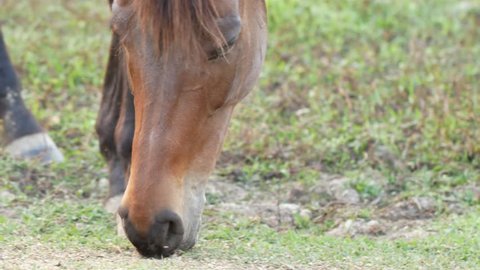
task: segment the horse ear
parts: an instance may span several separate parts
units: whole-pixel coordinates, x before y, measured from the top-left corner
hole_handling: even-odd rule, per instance
[[[111,8],[114,0],[108,0],[109,1],[109,5]]]

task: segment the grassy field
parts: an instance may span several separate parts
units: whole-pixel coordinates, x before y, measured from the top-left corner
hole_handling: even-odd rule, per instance
[[[214,190],[207,195],[208,202],[199,244],[191,251],[163,261],[140,259],[126,239],[115,236],[115,219],[103,210],[102,203],[106,193],[106,166],[99,153],[94,127],[110,38],[108,27],[109,9],[104,1],[18,0],[0,0],[0,20],[10,52],[25,89],[23,94],[30,108],[61,148],[68,161],[44,167],[34,162],[19,162],[2,155],[0,159],[0,268],[17,269],[174,269],[476,269],[480,262],[480,61],[480,0],[324,0],[268,0],[270,37],[268,57],[258,87],[237,109],[212,183],[222,183],[247,194],[241,198],[227,196]],[[259,207],[267,202],[279,205],[287,203],[303,210],[292,214],[292,222],[272,224],[266,217],[268,211]],[[244,209],[232,208],[229,203],[243,205]],[[255,207],[253,215],[246,213]]]

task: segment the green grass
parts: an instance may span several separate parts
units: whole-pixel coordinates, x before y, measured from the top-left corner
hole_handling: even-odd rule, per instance
[[[480,186],[480,64],[480,1],[432,0],[364,0],[269,0],[269,49],[265,66],[258,87],[236,110],[217,171],[218,175],[261,190],[276,188],[285,193],[289,184],[296,183],[309,188],[318,184],[323,174],[337,174],[349,179],[349,185],[359,193],[365,205],[383,195],[385,205],[416,196],[434,197],[440,206],[429,237],[418,239],[393,241],[367,238],[342,239],[327,236],[323,233],[334,221],[317,224],[308,220],[299,220],[302,229],[277,231],[255,221],[243,220],[223,214],[205,224],[198,247],[182,256],[193,259],[224,259],[249,263],[261,262],[271,266],[288,265],[308,267],[310,263],[323,262],[332,267],[373,269],[452,268],[471,269],[480,264],[478,223],[480,198],[471,188]],[[106,4],[91,0],[76,2],[56,0],[0,0],[0,16],[9,50],[25,89],[23,94],[29,107],[63,150],[67,160],[64,164],[43,167],[33,162],[18,162],[5,157],[0,157],[0,191],[11,195],[0,197],[0,244],[10,246],[33,240],[59,247],[72,246],[110,251],[132,249],[127,242],[115,236],[114,221],[100,206],[106,192],[97,183],[107,176],[106,166],[98,152],[98,144],[94,130],[110,37],[108,26],[109,11]],[[450,215],[449,205],[452,201],[459,204],[467,215],[462,216]],[[368,219],[376,210],[366,207],[358,214]],[[312,202],[305,205],[317,211],[318,204]],[[212,203],[219,199],[210,197]]]
[[[402,191],[423,193],[429,191],[441,192],[444,187],[450,188],[459,182],[479,183],[480,177],[478,172],[480,100],[478,82],[480,70],[474,56],[480,54],[478,19],[480,12],[479,1],[465,1],[471,8],[463,10],[457,1],[352,1],[270,1],[270,49],[260,86],[260,90],[250,96],[249,102],[241,105],[226,144],[226,152],[255,159],[243,169],[248,171],[250,166],[265,167],[271,164],[281,164],[282,171],[308,172],[320,167],[325,172],[356,175],[372,169],[382,175],[384,184],[375,189],[387,190],[389,185],[400,184]],[[288,180],[308,182],[300,173],[288,174]],[[261,124],[252,129],[247,123],[254,121]]]
[[[479,227],[480,209],[476,208],[470,214],[441,219],[428,227],[433,234],[422,239],[399,240],[394,241],[363,238],[341,238],[326,236],[319,230],[315,228],[293,231],[279,232],[266,226],[246,220],[229,221],[220,219],[218,223],[204,226],[202,236],[196,248],[182,255],[185,259],[223,259],[228,258],[239,263],[248,264],[256,263],[270,265],[315,265],[319,263],[340,267],[354,265],[379,269],[391,268],[396,269],[428,268],[445,269],[473,269],[480,263],[479,250],[480,246]],[[20,222],[0,216],[0,243],[7,247],[20,243],[18,237],[47,243],[58,248],[87,248],[111,251],[132,249],[124,239],[116,236],[113,219],[105,212],[98,203],[83,201],[43,200],[21,210]]]

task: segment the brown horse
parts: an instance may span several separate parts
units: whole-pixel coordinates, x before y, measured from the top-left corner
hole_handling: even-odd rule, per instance
[[[266,51],[266,9],[264,0],[110,0],[113,15],[111,22],[113,36],[102,101],[97,126],[102,153],[108,161],[110,172],[110,197],[124,193],[118,212],[128,238],[144,256],[168,256],[178,249],[189,249],[195,244],[201,221],[207,179],[214,167],[235,105],[245,97],[257,81]]]

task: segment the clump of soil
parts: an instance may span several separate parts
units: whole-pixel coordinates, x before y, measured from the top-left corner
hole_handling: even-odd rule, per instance
[[[326,233],[333,236],[352,237],[363,235],[375,237],[396,238],[424,237],[432,233],[426,229],[431,221],[445,206],[438,202],[433,197],[417,197],[398,199],[392,198],[388,200],[381,194],[376,198],[366,199],[350,186],[351,181],[347,178],[336,176],[326,176],[317,183],[308,189],[297,183],[285,183],[279,187],[277,183],[274,191],[262,189],[245,184],[224,179],[215,179],[209,183],[207,190],[207,196],[209,203],[205,208],[218,213],[226,212],[233,214],[237,217],[241,217],[265,224],[279,230],[290,228],[301,228],[305,222],[320,225]]]

